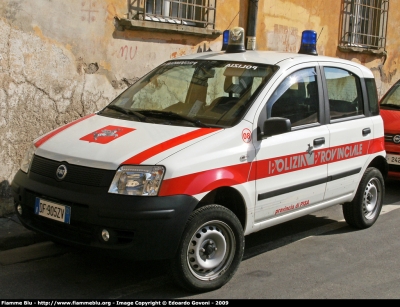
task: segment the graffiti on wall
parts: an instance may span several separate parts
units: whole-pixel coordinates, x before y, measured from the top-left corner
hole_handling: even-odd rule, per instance
[[[268,50],[278,51],[285,52],[297,52],[298,48],[298,44],[299,38],[298,33],[298,29],[294,27],[287,27],[289,26],[274,24],[274,30],[267,32],[267,46]]]
[[[127,60],[133,60],[135,57],[137,53],[137,46],[135,47],[128,47],[127,45],[120,47],[120,58]]]
[[[83,14],[81,18],[83,20],[81,21],[86,21],[89,23],[93,22],[97,19],[96,18],[95,14],[99,12],[98,11],[96,8],[96,1],[92,0],[83,0],[81,4],[82,5],[82,9],[81,10]]]
[[[209,52],[214,51],[211,49],[211,45],[208,43],[202,43],[202,45],[198,45],[196,50],[196,46],[191,47],[190,49],[186,48],[180,48],[178,51],[171,53],[170,58],[174,59],[175,58],[186,55],[187,54],[191,54],[195,52],[198,53]],[[208,48],[207,46],[208,44]]]
[[[138,47],[136,46],[132,46],[124,45],[119,48],[120,49],[115,49],[115,51],[111,54],[114,56],[118,58],[122,59],[126,61],[131,61],[135,59],[138,55]],[[145,54],[145,58],[150,61],[155,61],[157,57],[157,52],[148,52]]]

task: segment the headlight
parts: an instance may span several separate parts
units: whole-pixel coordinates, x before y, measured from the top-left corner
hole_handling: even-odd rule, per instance
[[[21,166],[20,167],[23,172],[28,173],[29,168],[34,154],[36,149],[36,148],[32,143],[28,149],[27,149],[21,162]]]
[[[117,171],[112,182],[108,192],[111,193],[128,195],[151,196],[157,196],[162,180],[165,171],[164,167],[160,166],[131,166],[121,166]]]

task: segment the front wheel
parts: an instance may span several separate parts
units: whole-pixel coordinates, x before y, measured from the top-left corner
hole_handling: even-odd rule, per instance
[[[347,223],[354,228],[363,229],[367,228],[373,225],[377,220],[382,208],[385,189],[383,176],[377,168],[369,167],[365,172],[361,180],[353,201],[343,204],[342,208],[344,217]]]
[[[228,209],[219,205],[210,205],[200,208],[193,212],[189,218],[187,223],[175,258],[171,260],[171,267],[172,275],[177,283],[184,288],[190,291],[200,292],[213,290],[221,287],[231,279],[238,268],[244,253],[244,238],[243,229],[237,217]]]

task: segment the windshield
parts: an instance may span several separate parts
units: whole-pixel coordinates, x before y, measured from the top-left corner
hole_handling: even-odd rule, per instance
[[[400,109],[400,82],[397,82],[385,95],[382,99],[380,103],[380,107],[383,109]]]
[[[161,124],[206,127],[231,127],[240,121],[263,86],[277,69],[276,67],[249,63],[213,61],[175,61],[167,62],[161,65],[127,89],[98,114],[106,116],[130,120]]]

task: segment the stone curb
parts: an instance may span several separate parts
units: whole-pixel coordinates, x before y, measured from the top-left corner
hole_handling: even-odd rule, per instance
[[[5,197],[0,197],[0,218],[14,213],[14,201],[13,197],[3,198]]]
[[[45,241],[49,241],[46,238],[24,227],[19,220],[15,213],[10,213],[0,218],[0,251],[3,251],[34,244]]]

